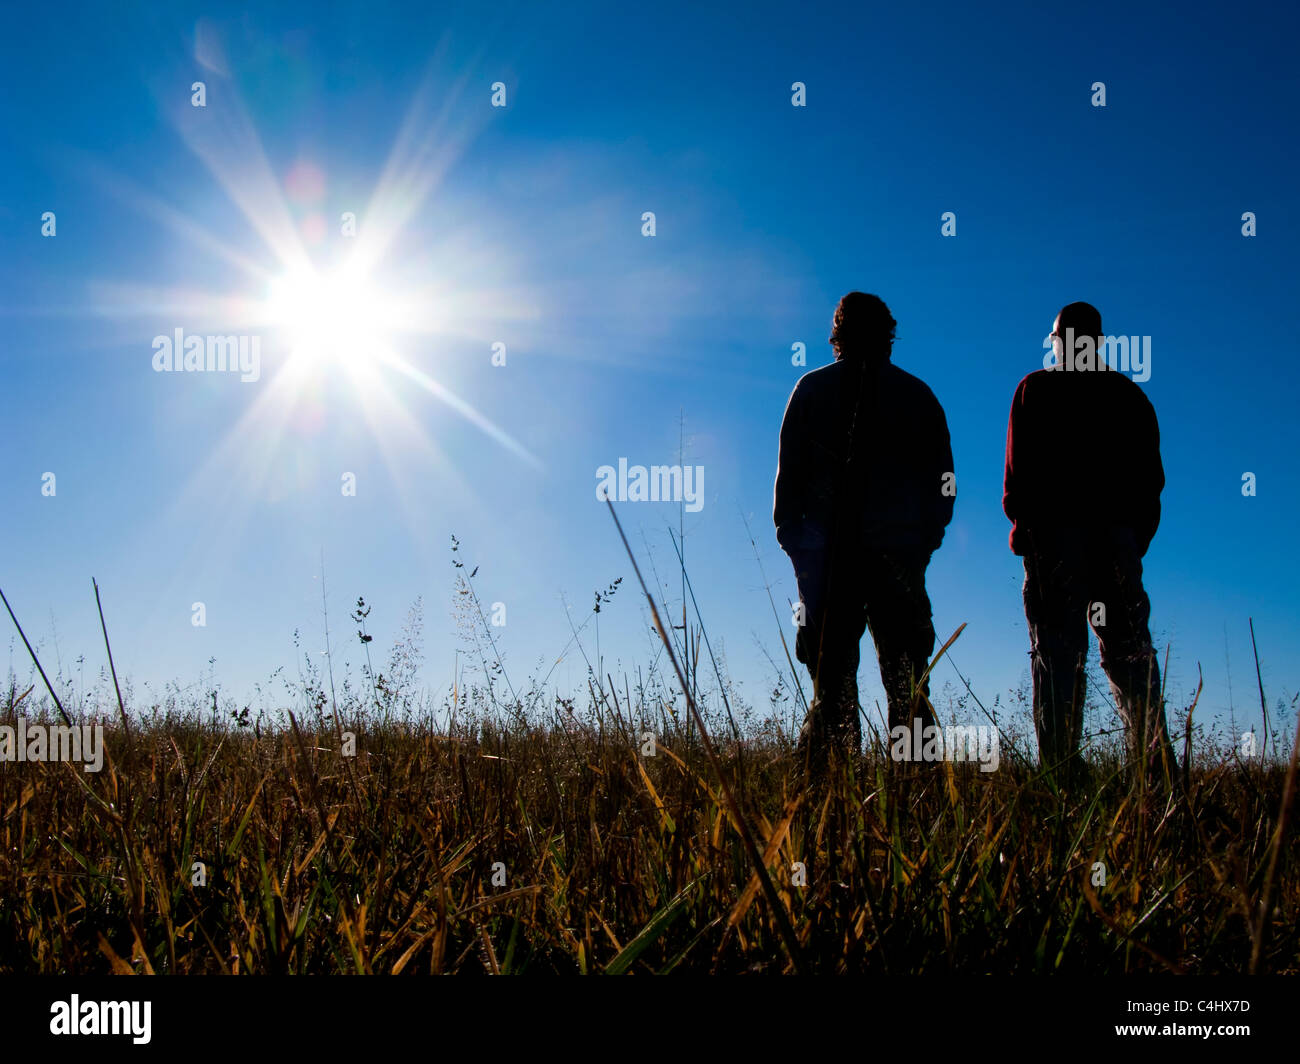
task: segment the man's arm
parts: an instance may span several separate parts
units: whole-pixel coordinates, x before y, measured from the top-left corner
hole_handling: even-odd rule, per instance
[[[803,397],[797,383],[788,402],[780,430],[778,467],[774,488],[774,502],[773,515],[778,543],[789,554],[793,534],[802,522],[805,506],[804,490],[807,484],[808,434],[803,419]]]
[[[1140,487],[1144,504],[1135,516],[1135,536],[1144,556],[1158,528],[1161,514],[1160,496],[1165,483],[1165,478],[1160,453],[1158,422],[1154,408],[1144,394],[1142,400],[1145,428],[1143,444],[1144,465]]]
[[[941,542],[944,531],[951,522],[954,513],[956,482],[950,435],[943,408],[936,397],[932,396],[934,409],[933,424],[933,462],[929,489],[937,494],[938,501],[933,511],[936,516],[935,538]]]
[[[1016,545],[1016,522],[1024,517],[1021,480],[1022,464],[1017,448],[1025,440],[1025,422],[1023,407],[1025,383],[1022,379],[1013,397],[1008,423],[1004,473],[1003,511],[1012,522],[1011,547],[1014,552]]]

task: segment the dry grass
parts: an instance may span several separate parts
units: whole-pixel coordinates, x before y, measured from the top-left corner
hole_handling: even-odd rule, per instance
[[[1090,741],[1091,784],[1065,794],[1038,768],[1004,709],[990,712],[967,690],[942,716],[970,718],[971,700],[1001,729],[1001,768],[982,774],[974,764],[900,765],[888,761],[876,736],[864,757],[815,788],[799,787],[793,756],[798,670],[778,682],[766,720],[732,698],[702,623],[669,630],[649,603],[673,672],[653,662],[621,691],[589,661],[587,706],[547,693],[547,675],[516,692],[453,539],[462,634],[481,681],[434,707],[415,696],[420,626],[418,603],[383,673],[372,669],[364,601],[350,615],[366,660],[361,684],[305,661],[299,684],[284,684],[290,711],[218,708],[215,684],[188,698],[178,691],[130,715],[114,669],[72,716],[104,722],[108,755],[99,774],[69,763],[0,763],[0,973],[26,973],[837,973],[1300,972],[1300,851],[1286,820],[1296,786],[1297,748],[1284,749],[1275,730],[1266,756],[1245,760],[1184,713],[1178,747],[1188,770],[1164,790],[1128,778],[1112,745]],[[11,674],[0,723],[66,720],[62,702],[21,693]],[[564,649],[587,655],[584,634],[619,591],[612,582]],[[714,686],[701,682],[702,662],[713,664]],[[654,755],[643,752],[645,731],[655,734]],[[47,688],[68,690],[61,672]]]
[[[561,703],[546,724],[504,719],[461,695],[455,724],[441,732],[352,706],[339,724],[323,714],[296,735],[294,724],[260,733],[197,710],[154,714],[131,729],[107,728],[109,759],[97,776],[67,764],[27,763],[0,765],[0,970],[7,972],[725,972],[794,970],[772,908],[758,884],[698,742],[661,712],[656,756],[643,758],[631,712],[598,704],[579,717]],[[1286,771],[1282,765],[1197,764],[1188,794],[1167,799],[1131,791],[1115,765],[1093,761],[1104,783],[1071,800],[1019,762],[982,776],[973,766],[914,766],[911,776],[872,756],[815,796],[792,787],[791,737],[770,725],[718,749],[798,939],[799,967],[811,972],[1004,972],[1245,971],[1251,954]],[[1300,884],[1295,843],[1288,839],[1276,864],[1259,970],[1300,972],[1296,933]],[[356,732],[356,757],[339,755],[344,730]],[[1090,888],[1093,861],[1107,865],[1107,885]],[[207,865],[207,885],[191,885],[193,862]],[[807,886],[791,883],[795,861],[806,864]],[[505,886],[492,883],[495,862],[505,865]],[[24,708],[10,696],[8,723]]]

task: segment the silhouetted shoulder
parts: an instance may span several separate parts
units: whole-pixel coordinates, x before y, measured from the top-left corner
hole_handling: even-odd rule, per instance
[[[1125,374],[1114,370],[1071,371],[1040,369],[1027,374],[1017,386],[1016,397],[1021,403],[1081,401],[1086,394],[1094,402],[1117,403],[1154,415],[1154,408],[1142,388]]]
[[[931,405],[938,407],[940,405],[932,390],[924,381],[890,362],[885,371],[885,387],[902,401],[916,407]]]
[[[1124,374],[1115,372],[1114,376],[1121,378],[1125,384],[1117,389],[1129,396],[1132,403],[1142,409],[1148,411],[1154,416],[1154,407],[1144,389],[1136,382]]]
[[[796,388],[808,391],[815,391],[836,386],[842,378],[845,364],[839,361],[835,361],[808,371],[800,377],[796,384]]]
[[[843,361],[836,361],[810,371],[798,379],[792,397],[802,402],[827,403],[841,399],[847,394],[845,390],[856,388],[858,379],[853,364]],[[889,362],[882,370],[880,381],[881,396],[892,405],[900,409],[916,411],[929,410],[942,413],[942,408],[930,387],[922,380]]]
[[[791,402],[818,404],[828,402],[832,397],[836,396],[843,385],[845,364],[838,361],[811,370],[799,378],[791,395]]]
[[[1052,387],[1056,379],[1066,375],[1056,370],[1039,369],[1028,374],[1018,383],[1015,395],[1021,397],[1031,394],[1036,394],[1045,388]]]

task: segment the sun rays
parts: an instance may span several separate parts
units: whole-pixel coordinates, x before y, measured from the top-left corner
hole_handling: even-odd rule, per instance
[[[465,421],[512,456],[540,469],[540,463],[524,445],[458,394],[452,383],[472,352],[487,361],[493,343],[519,319],[536,317],[535,297],[513,277],[512,255],[478,240],[467,256],[465,225],[423,241],[414,227],[476,130],[452,125],[452,104],[465,84],[462,76],[431,117],[432,75],[414,96],[388,158],[372,177],[374,190],[355,217],[356,237],[342,235],[329,185],[353,187],[359,174],[331,174],[326,163],[302,158],[277,180],[253,121],[228,75],[208,66],[208,107],[192,108],[188,98],[164,107],[182,139],[251,228],[260,247],[240,247],[204,222],[213,212],[209,203],[167,202],[96,166],[96,177],[115,197],[166,228],[211,274],[237,277],[211,289],[192,279],[170,285],[120,279],[92,286],[91,306],[105,318],[148,321],[151,335],[183,326],[186,333],[258,334],[266,368],[246,407],[176,496],[175,507],[199,497],[218,504],[229,523],[254,504],[247,488],[266,484],[277,452],[296,436],[338,421],[364,427],[391,473],[412,462],[431,461],[450,473],[455,465],[441,446],[426,396]],[[179,403],[208,401],[209,389],[176,392]]]

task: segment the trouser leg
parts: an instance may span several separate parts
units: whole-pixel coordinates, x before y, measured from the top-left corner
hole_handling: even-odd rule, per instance
[[[1033,551],[1025,557],[1024,605],[1031,644],[1034,721],[1038,740],[1040,765],[1068,772],[1077,769],[1082,734],[1087,644],[1086,608],[1088,601],[1084,560],[1070,550]]]
[[[821,581],[818,561],[795,563],[800,576],[800,591],[805,621],[796,638],[796,657],[808,667],[813,684],[813,696],[799,743],[806,753],[810,750],[820,758],[829,747],[856,752],[860,746],[860,726],[856,677],[860,659],[859,647],[865,621],[861,603],[862,595],[856,567],[842,564],[839,573],[830,573],[828,581]]]
[[[902,724],[911,728],[918,717],[924,726],[934,723],[929,697],[928,676],[921,679],[929,664],[935,641],[931,607],[925,585],[925,575],[930,556],[928,552],[896,552],[883,552],[868,561],[866,582],[866,621],[876,648],[881,677],[886,696],[890,730]]]
[[[1095,563],[1094,596],[1089,608],[1089,620],[1099,639],[1101,664],[1107,676],[1121,716],[1126,726],[1130,759],[1159,774],[1162,760],[1168,756],[1170,771],[1174,769],[1163,704],[1158,663],[1149,630],[1150,602],[1142,583],[1142,562],[1135,543],[1128,534],[1115,534],[1099,548]]]

